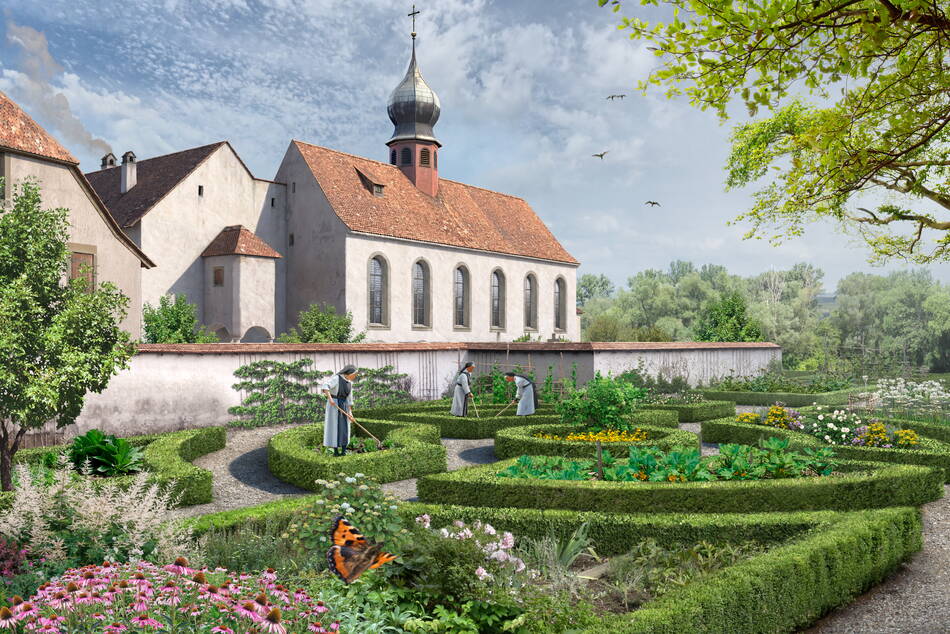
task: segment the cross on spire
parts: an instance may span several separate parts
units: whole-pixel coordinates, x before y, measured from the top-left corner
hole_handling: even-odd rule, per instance
[[[416,34],[415,24],[416,16],[421,13],[416,8],[414,3],[412,6],[412,12],[407,15],[412,18],[412,28],[411,37],[415,40],[417,33]]]

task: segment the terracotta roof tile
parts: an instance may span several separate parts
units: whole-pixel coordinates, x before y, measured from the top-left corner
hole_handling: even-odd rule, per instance
[[[564,249],[547,227],[523,199],[440,178],[438,196],[431,197],[416,188],[398,167],[298,141],[294,141],[337,215],[351,230],[367,233],[575,264],[576,260]],[[361,182],[360,171],[376,183],[384,185],[383,196],[376,196]]]
[[[0,92],[0,146],[46,158],[78,165],[77,160],[54,138],[14,102],[2,92]]]
[[[202,257],[226,255],[245,255],[272,258],[281,258],[281,255],[255,234],[248,229],[241,225],[227,226],[220,232],[202,253]]]
[[[130,227],[136,223],[156,204],[216,150],[227,143],[225,141],[211,144],[137,162],[136,175],[136,185],[124,194],[120,193],[120,183],[121,165],[86,174],[88,180],[121,226]]]

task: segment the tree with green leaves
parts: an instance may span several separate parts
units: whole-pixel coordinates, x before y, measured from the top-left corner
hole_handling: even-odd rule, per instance
[[[606,298],[612,296],[615,290],[613,282],[604,274],[597,275],[589,274],[582,274],[577,282],[576,301],[578,307],[582,307],[590,300],[596,298]]]
[[[702,314],[696,327],[696,338],[700,341],[735,342],[759,341],[763,338],[760,324],[749,317],[745,298],[737,291],[724,296],[718,301],[708,305]]]
[[[83,276],[68,281],[69,254],[68,209],[43,209],[40,189],[36,183],[29,181],[13,188],[12,205],[0,213],[0,349],[3,353],[0,357],[0,485],[4,491],[12,491],[12,464],[23,437],[31,429],[37,429],[54,420],[60,429],[74,423],[82,408],[86,393],[103,391],[113,375],[125,368],[134,351],[129,334],[118,327],[126,315],[129,301],[113,283],[104,282],[91,289]]]
[[[354,343],[362,341],[365,337],[365,332],[353,335],[352,314],[348,312],[343,315],[337,314],[335,306],[312,304],[307,310],[299,313],[298,328],[291,328],[289,332],[280,335],[278,341],[284,343]]]
[[[148,343],[214,343],[219,341],[217,336],[209,332],[199,322],[197,318],[197,306],[188,302],[186,296],[182,294],[176,294],[173,299],[169,294],[161,297],[157,309],[146,302],[143,309],[143,342]]]
[[[828,218],[845,230],[857,232],[869,246],[872,261],[899,257],[922,263],[950,259],[950,84],[947,80],[947,60],[950,55],[950,4],[929,0],[776,0],[768,2],[721,0],[640,0],[642,5],[662,4],[673,9],[672,21],[651,23],[638,18],[623,18],[621,25],[635,39],[648,41],[661,63],[640,86],[644,90],[651,84],[665,86],[667,96],[686,94],[694,106],[715,111],[726,120],[728,106],[739,99],[753,117],[762,106],[773,110],[773,116],[737,127],[728,166],[727,187],[741,187],[774,175],[756,195],[753,207],[736,219],[752,223],[746,237],[761,237],[764,232],[776,243],[801,234],[807,223]],[[807,105],[789,96],[806,92],[818,98],[820,105]],[[601,6],[621,7],[619,0],[597,0]]]

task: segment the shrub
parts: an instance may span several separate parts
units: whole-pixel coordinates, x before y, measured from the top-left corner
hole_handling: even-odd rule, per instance
[[[903,448],[911,448],[920,446],[918,435],[913,430],[895,429],[878,421],[865,419],[856,413],[839,409],[827,411],[821,406],[817,406],[804,419],[799,429],[808,434],[831,444],[888,448],[898,447]]]
[[[516,457],[524,454],[538,456],[542,455],[586,458],[595,457],[596,447],[591,441],[577,440],[556,440],[552,438],[539,437],[538,434],[564,437],[577,430],[575,426],[562,424],[552,425],[511,427],[497,431],[494,450],[497,458],[507,458]],[[667,428],[641,426],[639,429],[647,434],[647,438],[639,443],[624,443],[611,444],[612,450],[621,451],[634,444],[652,445],[665,449],[670,449],[676,446],[699,447],[697,436],[691,432]]]
[[[200,343],[216,343],[220,340],[215,334],[207,331],[205,327],[200,324],[197,317],[197,306],[188,302],[186,294],[176,294],[173,301],[171,296],[165,295],[160,298],[158,307],[152,307],[149,303],[144,304],[142,317],[143,339],[144,343],[159,344]]]
[[[439,437],[471,439],[491,438],[501,429],[528,424],[543,424],[560,422],[558,417],[539,414],[524,416],[511,415],[497,416],[486,411],[480,412],[482,417],[458,417],[445,413],[422,410],[420,411],[405,411],[384,415],[386,420],[434,427]],[[360,422],[364,424],[368,421],[381,420],[375,412],[363,412],[358,414]]]
[[[96,429],[91,429],[85,435],[75,437],[68,450],[70,459],[77,470],[88,468],[92,474],[107,476],[124,475],[140,471],[142,467],[142,455],[141,450],[133,446],[127,441],[112,435],[107,435]]]
[[[625,417],[633,413],[639,403],[645,399],[647,393],[644,389],[635,387],[629,383],[608,377],[603,377],[599,373],[582,389],[573,391],[568,397],[557,404],[556,411],[561,417],[562,422],[590,428],[595,430],[608,429],[622,429],[626,423]]]
[[[352,314],[348,312],[343,315],[338,315],[335,306],[324,304],[311,304],[308,309],[298,314],[298,322],[299,332],[295,327],[277,337],[280,343],[353,343],[362,341],[365,337],[366,333],[353,334],[352,319]]]
[[[810,375],[803,379],[787,376],[779,372],[770,372],[753,377],[730,375],[711,382],[710,390],[716,391],[780,393],[815,394],[838,391],[854,387],[851,379],[827,375]]]
[[[679,375],[668,378],[660,374],[652,376],[646,372],[644,363],[640,361],[637,367],[626,370],[617,376],[618,380],[626,382],[645,390],[649,393],[649,400],[659,398],[663,395],[688,393],[690,389],[688,379]]]
[[[677,412],[679,422],[697,422],[727,416],[734,414],[736,402],[729,400],[708,400],[695,403],[686,403],[682,404],[670,403],[649,403],[643,406],[646,411],[655,410],[662,410]]]

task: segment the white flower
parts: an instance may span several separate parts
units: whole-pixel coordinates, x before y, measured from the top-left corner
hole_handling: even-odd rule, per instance
[[[824,419],[824,415],[820,415],[817,417],[819,421],[825,420]]]
[[[355,483],[356,481],[357,480],[353,477],[346,477],[345,480],[348,483]]]
[[[355,479],[356,478],[360,478],[364,477],[364,474],[358,472],[354,474]]]
[[[422,525],[423,527],[428,529],[430,527],[431,519],[428,514],[424,514],[416,517],[416,522]]]

